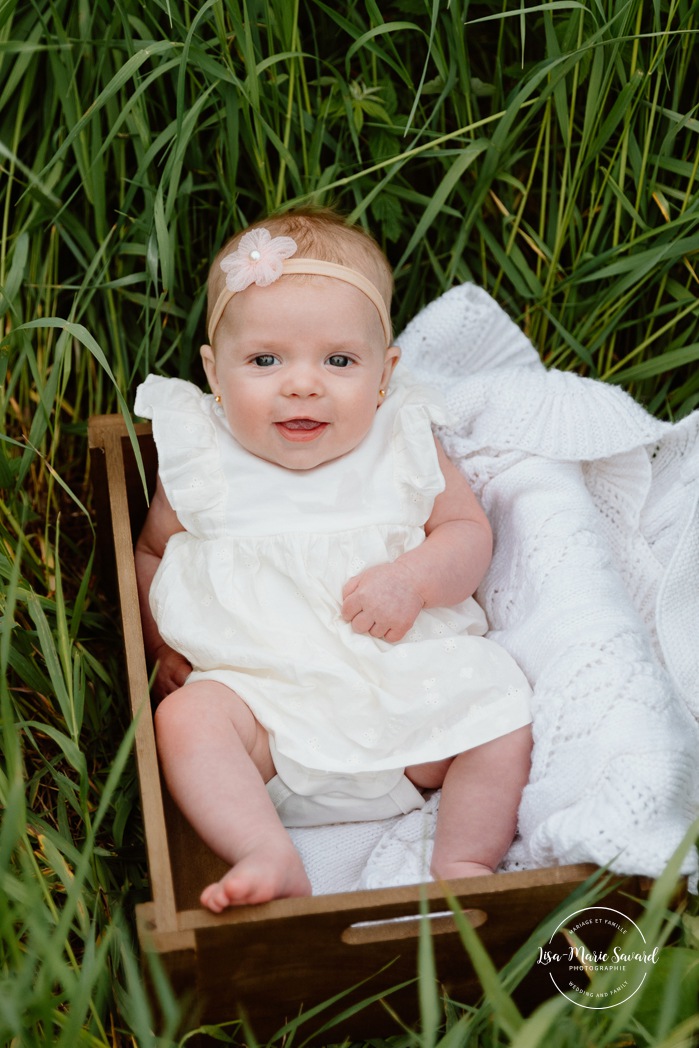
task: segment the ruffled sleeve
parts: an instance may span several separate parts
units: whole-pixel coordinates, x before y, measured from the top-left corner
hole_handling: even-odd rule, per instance
[[[159,475],[169,501],[183,527],[199,537],[212,537],[221,533],[224,514],[225,482],[220,460],[217,431],[213,410],[214,402],[211,394],[205,394],[192,383],[178,379],[149,375],[136,391],[135,414],[152,420],[153,435],[157,450]]]
[[[445,482],[438,460],[432,428],[449,424],[449,417],[443,398],[436,390],[417,381],[407,370],[400,368],[394,378],[391,396],[395,399],[392,441],[394,452],[395,480],[403,496],[410,523],[423,524],[429,517],[435,497],[444,490]]]

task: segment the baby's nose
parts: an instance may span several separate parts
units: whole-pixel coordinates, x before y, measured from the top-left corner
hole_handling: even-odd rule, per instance
[[[323,377],[321,369],[309,364],[298,364],[289,368],[284,377],[283,389],[286,395],[309,396],[321,393],[323,386]]]

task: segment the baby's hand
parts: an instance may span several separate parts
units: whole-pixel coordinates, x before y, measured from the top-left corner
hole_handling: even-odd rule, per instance
[[[157,662],[157,670],[152,690],[154,698],[159,702],[169,694],[179,689],[185,682],[192,670],[192,666],[185,657],[168,646],[164,644],[155,654]]]
[[[342,617],[351,624],[355,632],[364,633],[393,642],[401,640],[413,625],[425,602],[418,590],[409,571],[397,561],[372,567],[347,582],[343,591]]]

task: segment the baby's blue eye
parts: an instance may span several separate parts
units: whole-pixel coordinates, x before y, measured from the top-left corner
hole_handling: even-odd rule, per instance
[[[277,362],[277,358],[270,354],[263,354],[265,355],[260,355],[254,358],[254,362],[256,366],[263,367],[268,367],[272,366]]]
[[[334,367],[344,368],[349,366],[352,362],[350,358],[343,354],[333,354],[328,359],[328,364]]]

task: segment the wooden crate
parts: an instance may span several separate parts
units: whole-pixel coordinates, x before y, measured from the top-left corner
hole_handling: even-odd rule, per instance
[[[132,445],[121,415],[108,415],[90,419],[89,440],[104,572],[113,571],[118,589],[132,717],[137,718],[136,751],[152,896],[152,900],[138,908],[138,931],[142,948],[158,952],[177,992],[193,998],[202,1021],[217,1022],[238,1018],[242,1007],[258,1039],[270,1037],[284,1022],[357,984],[362,984],[303,1030],[311,1032],[354,1003],[408,982],[406,988],[387,997],[392,1009],[409,1025],[417,1020],[416,974],[420,900],[425,897],[434,917],[431,921],[438,977],[448,993],[461,1002],[473,1003],[483,994],[450,916],[438,916],[448,909],[438,884],[275,901],[264,905],[231,909],[217,917],[198,906],[199,891],[226,868],[203,844],[172,803],[159,774],[135,579],[133,543],[145,516],[146,500]],[[449,887],[498,967],[506,963],[543,919],[595,870],[592,866],[578,865],[495,875],[451,882]],[[399,1024],[379,1002],[346,1019],[327,1039],[382,1036],[401,1032]],[[534,965],[518,996],[526,1008],[555,993],[547,973]],[[633,877],[617,885],[604,904],[613,906],[615,897],[623,913],[634,917],[634,900],[647,894],[648,883]],[[156,455],[149,425],[137,424],[136,431],[149,489],[154,489]]]

